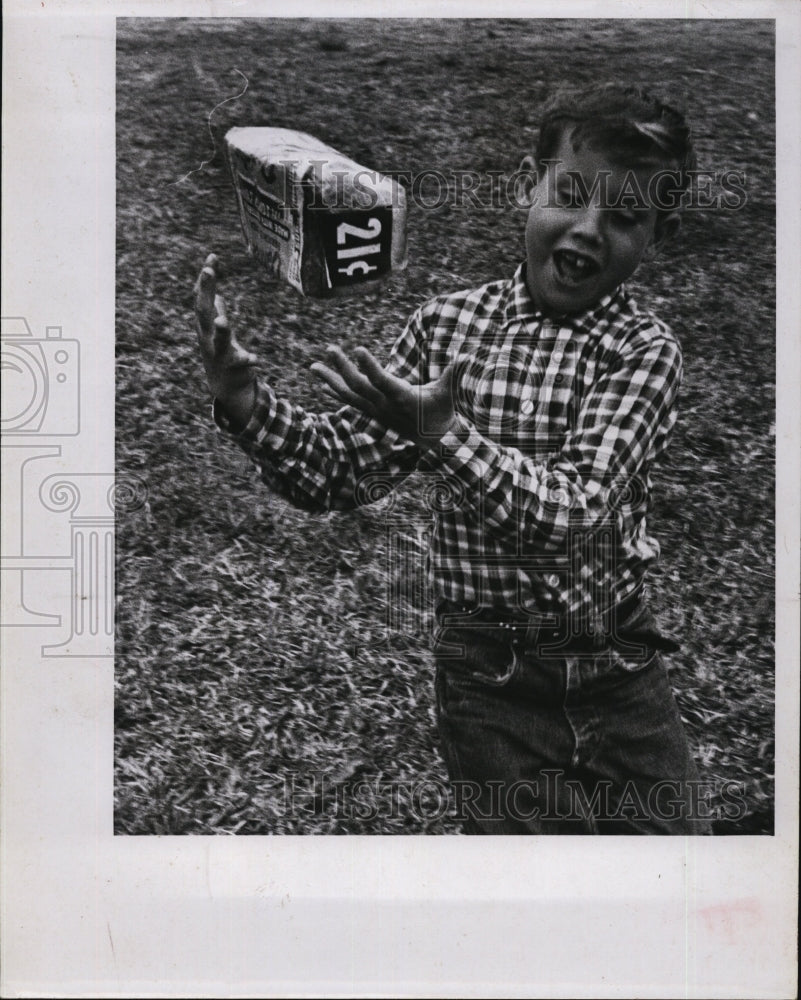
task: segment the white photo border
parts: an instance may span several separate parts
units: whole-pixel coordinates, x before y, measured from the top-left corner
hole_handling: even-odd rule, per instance
[[[711,1],[693,11],[693,17],[775,17],[777,29],[778,344],[776,581],[777,631],[777,802],[775,836],[688,839],[546,838],[498,841],[492,838],[115,837],[112,829],[113,636],[97,621],[91,653],[75,634],[64,657],[42,655],[43,633],[34,625],[2,631],[2,992],[4,996],[593,996],[781,997],[794,995],[797,913],[800,409],[797,389],[801,381],[798,193],[801,189],[801,8],[796,4]],[[4,316],[23,318],[46,359],[63,350],[68,387],[79,342],[81,420],[52,431],[46,455],[21,438],[11,467],[46,456],[57,463],[45,515],[24,555],[52,568],[43,584],[55,607],[69,606],[70,578],[47,533],[63,533],[66,510],[74,533],[89,524],[102,551],[118,502],[108,476],[114,468],[115,162],[115,17],[276,16],[276,8],[250,0],[95,3],[9,0],[4,9]],[[525,18],[599,16],[594,3],[505,3],[492,14]],[[382,15],[486,16],[485,4],[382,4]],[[626,1],[604,17],[685,17],[686,4]],[[375,7],[356,1],[347,5],[295,4],[292,14],[376,16]],[[7,518],[21,518],[25,492]]]

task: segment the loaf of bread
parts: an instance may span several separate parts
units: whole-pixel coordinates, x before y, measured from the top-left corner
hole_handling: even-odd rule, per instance
[[[406,266],[406,193],[398,181],[362,166],[307,134],[289,129],[260,127],[235,127],[226,132],[226,147],[245,238],[250,252],[264,265],[270,277],[285,280],[306,296],[319,297],[348,294],[371,286]]]

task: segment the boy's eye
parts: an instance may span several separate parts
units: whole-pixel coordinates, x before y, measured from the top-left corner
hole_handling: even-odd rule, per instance
[[[560,187],[556,189],[556,202],[559,207],[570,208],[577,208],[582,207],[582,201],[579,196],[577,191],[571,186]]]
[[[646,217],[647,213],[641,211],[629,210],[619,210],[614,212],[615,221],[620,225],[626,227],[634,227],[643,221]]]

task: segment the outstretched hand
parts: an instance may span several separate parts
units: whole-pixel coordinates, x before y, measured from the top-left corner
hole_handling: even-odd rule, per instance
[[[255,368],[258,358],[240,345],[231,331],[223,299],[217,292],[217,282],[220,276],[220,263],[215,254],[209,254],[194,286],[194,302],[199,350],[211,392],[223,405],[230,416],[239,422],[246,423],[255,399]]]
[[[439,378],[423,386],[415,386],[387,372],[365,348],[357,348],[351,362],[340,348],[332,346],[326,350],[326,362],[314,362],[310,368],[323,379],[339,400],[356,408],[407,438],[425,446],[442,437],[455,421],[455,361],[449,364]],[[193,288],[199,349],[211,392],[223,406],[228,416],[238,423],[246,424],[254,406],[256,395],[254,370],[258,358],[241,346],[231,331],[223,299],[216,291],[221,269],[217,255],[209,254]]]
[[[455,361],[449,364],[438,379],[422,386],[415,386],[385,371],[374,357],[363,347],[357,348],[353,354],[355,363],[347,358],[343,351],[334,345],[326,349],[327,364],[320,362],[313,363],[310,369],[322,378],[341,401],[351,405],[405,437],[425,446],[442,437],[453,424],[456,418],[455,399]]]

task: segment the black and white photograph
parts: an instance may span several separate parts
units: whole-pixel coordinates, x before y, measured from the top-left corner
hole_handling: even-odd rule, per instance
[[[302,3],[285,12],[260,0],[10,1],[3,8],[2,570],[0,769],[0,995],[9,997],[424,996],[787,998],[797,995],[800,463],[801,261],[801,7],[773,0],[527,4]]]
[[[771,834],[773,830],[774,716],[775,207],[774,28],[772,20],[134,19],[117,21],[117,307],[116,476],[142,501],[117,516],[115,831],[120,834]]]

